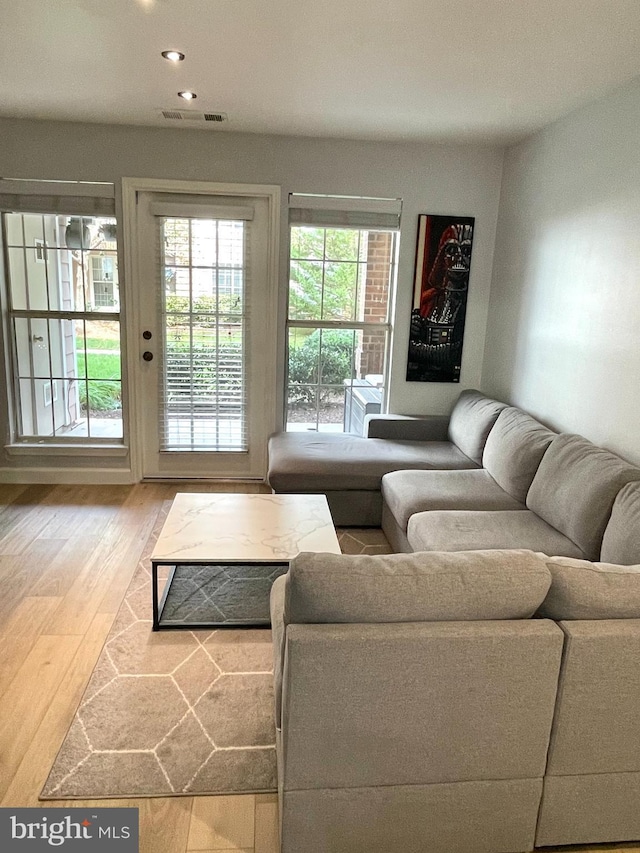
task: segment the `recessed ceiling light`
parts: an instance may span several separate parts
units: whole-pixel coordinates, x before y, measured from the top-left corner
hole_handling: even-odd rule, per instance
[[[178,92],[178,96],[185,100],[190,101],[196,99],[197,97],[196,93],[188,90],[186,91],[182,91]]]
[[[169,61],[176,63],[185,59],[185,54],[176,50],[165,50],[167,51],[162,51],[161,55]]]

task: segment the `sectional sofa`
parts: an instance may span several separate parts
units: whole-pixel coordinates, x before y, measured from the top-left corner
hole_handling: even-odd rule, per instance
[[[271,438],[268,481],[275,492],[321,492],[327,495],[335,525],[381,525],[395,552],[523,548],[554,555],[617,562],[620,551],[636,548],[640,532],[610,520],[615,503],[626,484],[640,481],[640,469],[578,435],[556,433],[522,411],[472,390],[461,394],[449,417],[369,416],[366,437],[323,434],[280,433]]]
[[[476,552],[425,552],[374,557],[302,553],[293,561],[289,573],[274,582],[271,596],[275,681],[278,774],[282,853],[425,853],[514,853],[544,846],[640,840],[640,567],[598,564],[569,557],[548,557],[525,550]],[[615,510],[628,521],[640,523],[640,492],[634,486]],[[638,551],[625,553],[640,563]]]
[[[414,417],[392,416],[367,416],[366,437],[347,434],[282,432],[271,436],[269,443],[269,463],[267,481],[275,493],[321,493],[326,494],[334,522],[338,526],[380,526],[382,515],[381,480],[388,472],[411,469],[461,470],[481,468],[484,448],[488,436],[504,404],[490,399],[476,391],[464,391],[449,416]]]
[[[577,435],[556,433],[521,411],[473,391],[462,392],[449,418],[370,416],[366,436],[279,434],[271,438],[269,481],[274,491],[326,493],[336,525],[381,524],[396,553],[381,558],[301,554],[271,589],[282,853],[389,853],[441,853],[514,853],[546,846],[640,840],[640,469]]]

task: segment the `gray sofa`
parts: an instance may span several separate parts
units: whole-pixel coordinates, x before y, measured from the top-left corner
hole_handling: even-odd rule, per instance
[[[325,493],[336,525],[381,525],[395,552],[524,548],[549,554],[597,560],[600,556],[605,531],[616,497],[627,483],[640,480],[640,469],[577,435],[555,433],[524,412],[471,390],[462,392],[449,417],[369,416],[366,437],[339,434],[279,433],[270,438],[268,482],[275,492]]]
[[[383,506],[382,525],[395,550],[410,551],[525,548],[550,554],[596,560],[600,558],[604,535],[616,498],[626,484],[640,480],[640,470],[578,435],[566,434],[554,435],[514,408],[502,411],[488,439],[483,459],[485,469],[471,472],[393,472],[384,477],[382,483]],[[511,418],[519,428],[505,439],[505,428]],[[618,563],[618,558],[604,549],[603,559]]]
[[[377,558],[302,554],[272,589],[278,768],[283,853],[375,853],[379,851],[525,851],[537,846],[640,840],[640,477],[640,470],[578,435],[556,434],[523,412],[473,392],[463,392],[448,421],[390,416],[370,418],[368,437],[273,437],[270,482],[275,491],[324,491],[337,523],[374,523],[377,516],[397,554]]]
[[[326,495],[335,525],[343,526],[380,526],[382,515],[381,483],[383,475],[392,471],[409,469],[432,470],[480,469],[486,440],[498,416],[506,405],[473,390],[462,392],[450,416],[415,417],[379,416],[369,419],[366,437],[347,434],[283,432],[271,436],[269,443],[269,461],[267,481],[275,493],[322,493]]]
[[[288,573],[274,583],[271,599],[274,651],[278,771],[282,853],[425,853],[514,853],[538,846],[640,840],[640,565],[629,569],[521,551],[419,552],[375,557],[299,554]],[[621,491],[615,512],[619,521],[640,523],[640,492],[636,484]]]
[[[526,510],[525,502],[529,489],[543,457],[556,434],[520,410],[512,407],[503,407],[486,439],[481,459],[482,467],[471,471],[447,472],[422,472],[418,471],[390,472],[382,479],[382,527],[396,551],[418,550],[408,542],[407,531],[410,518],[416,514],[428,511],[481,511],[506,512]]]
[[[565,634],[563,658],[536,837],[537,846],[602,843],[640,840],[640,727],[638,723],[640,704],[640,565],[626,567],[609,564],[597,564],[557,557],[546,563],[552,574],[552,586],[539,614],[556,620]],[[629,489],[627,493],[640,509],[640,489]],[[640,511],[635,514],[636,525],[640,524]]]

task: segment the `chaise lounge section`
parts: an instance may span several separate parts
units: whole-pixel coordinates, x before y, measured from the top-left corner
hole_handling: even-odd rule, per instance
[[[345,434],[284,432],[273,435],[269,442],[269,465],[267,482],[275,493],[321,493],[326,495],[335,525],[342,526],[380,526],[382,518],[381,480],[390,471],[410,469],[429,470],[454,470],[477,469],[481,467],[485,443],[500,413],[506,406],[472,389],[461,394],[450,416],[415,417],[381,416],[370,418],[366,437]]]

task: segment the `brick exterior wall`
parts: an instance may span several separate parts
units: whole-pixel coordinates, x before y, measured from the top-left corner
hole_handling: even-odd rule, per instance
[[[389,283],[394,235],[389,232],[369,232],[367,251],[367,272],[364,290],[362,294],[363,306],[363,319],[367,322],[385,322],[387,317]],[[384,337],[382,333],[370,334],[364,333],[363,344],[359,360],[358,378],[363,378],[366,374],[383,374],[384,362]]]

